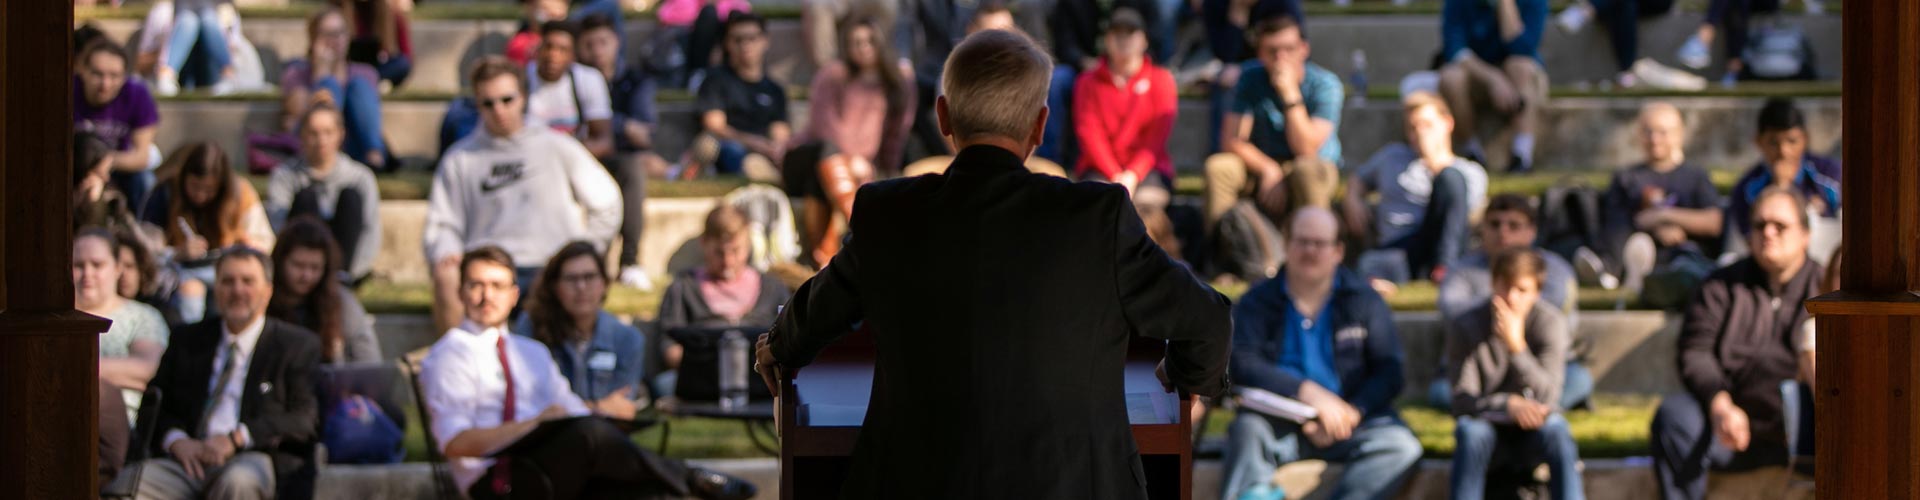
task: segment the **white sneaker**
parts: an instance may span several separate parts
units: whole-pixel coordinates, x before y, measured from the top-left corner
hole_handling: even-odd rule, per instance
[[[157,76],[154,82],[154,92],[158,95],[164,97],[172,97],[177,95],[180,91],[178,80],[176,76]]]
[[[1592,18],[1594,13],[1590,5],[1583,2],[1570,5],[1554,18],[1556,23],[1564,32],[1571,34],[1578,34]]]
[[[619,280],[622,285],[644,292],[651,292],[654,288],[654,283],[644,269],[637,266],[627,266],[622,269],[619,275]]]
[[[1655,264],[1657,249],[1652,237],[1645,232],[1632,234],[1626,241],[1621,256],[1624,279],[1623,286],[1632,294],[1637,295],[1643,287],[1646,276],[1650,274]]]
[[[1704,90],[1708,85],[1707,79],[1683,70],[1663,65],[1650,58],[1642,58],[1635,62],[1628,73],[1637,78],[1639,82],[1661,89],[1695,91]]]
[[[1619,280],[1606,270],[1606,266],[1597,254],[1587,247],[1580,247],[1573,254],[1573,263],[1579,281],[1583,283],[1596,284],[1607,290],[1613,290],[1619,288]]]
[[[226,96],[234,93],[236,88],[234,84],[229,80],[224,80],[210,87],[209,92],[215,96]]]
[[[1697,35],[1689,37],[1677,51],[1676,58],[1684,65],[1695,70],[1705,69],[1711,63],[1711,56],[1710,49],[1704,41]]]

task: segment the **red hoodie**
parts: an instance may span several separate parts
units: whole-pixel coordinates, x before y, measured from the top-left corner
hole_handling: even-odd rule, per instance
[[[1104,57],[1095,68],[1080,75],[1075,85],[1072,118],[1081,153],[1075,174],[1085,176],[1091,169],[1113,179],[1122,172],[1132,172],[1141,178],[1156,169],[1172,181],[1174,170],[1168,148],[1168,139],[1176,117],[1178,102],[1177,90],[1171,73],[1145,59],[1141,68],[1124,86],[1117,86]]]

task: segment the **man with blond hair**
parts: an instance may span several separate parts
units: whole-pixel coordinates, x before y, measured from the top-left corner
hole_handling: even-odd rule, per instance
[[[1123,186],[1079,182],[1029,173],[1022,164],[1038,145],[1050,110],[1044,105],[1052,62],[1032,40],[1017,32],[990,30],[971,35],[949,57],[935,108],[940,128],[959,152],[947,172],[867,184],[857,196],[849,243],[814,277],[802,286],[756,350],[759,370],[777,393],[774,374],[800,369],[858,322],[874,334],[877,371],[886,381],[875,385],[841,498],[1058,498],[1145,499],[1147,495],[1125,404],[1124,374],[1129,340],[1136,335],[1166,341],[1165,380],[1191,393],[1211,397],[1226,391],[1229,304],[1151,242]]]
[[[1465,252],[1469,239],[1471,214],[1486,206],[1488,178],[1483,166],[1454,154],[1450,137],[1455,124],[1447,103],[1434,94],[1418,91],[1404,98],[1407,144],[1389,144],[1355,171],[1342,205],[1349,232],[1376,243],[1362,257],[1357,269],[1366,277],[1399,283],[1413,279],[1443,280],[1446,266]],[[1368,194],[1379,194],[1378,203],[1372,206],[1367,205]]]

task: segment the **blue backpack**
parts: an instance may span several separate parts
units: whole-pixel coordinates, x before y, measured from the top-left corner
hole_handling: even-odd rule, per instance
[[[352,394],[341,398],[323,417],[322,441],[328,450],[328,463],[343,464],[377,464],[398,463],[405,458],[405,450],[403,445],[404,431],[380,407],[367,397],[357,394]]]

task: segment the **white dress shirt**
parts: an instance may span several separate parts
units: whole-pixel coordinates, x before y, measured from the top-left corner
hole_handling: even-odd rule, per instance
[[[208,433],[202,439],[212,436],[221,436],[236,432],[240,435],[235,447],[243,448],[252,442],[244,424],[239,423],[239,410],[248,372],[256,346],[263,332],[265,318],[263,314],[239,332],[232,332],[226,324],[222,321],[222,335],[217,345],[210,378],[207,382],[207,391],[213,392],[222,376],[221,369],[229,356],[228,343],[237,343],[237,358],[233,367],[234,373],[221,394],[209,394],[214,406],[203,425]],[[184,430],[174,429],[163,440],[163,450],[170,450],[170,446],[176,441],[190,437]]]
[[[505,393],[505,381],[500,364],[497,343],[502,334],[506,336],[515,392],[514,421],[534,419],[548,406],[560,405],[571,415],[588,415],[590,411],[579,397],[572,392],[567,380],[558,370],[546,346],[530,338],[509,334],[504,326],[485,328],[466,320],[434,343],[423,363],[421,379],[435,441],[441,452],[454,437],[467,430],[500,427]],[[453,475],[463,490],[471,486],[494,462],[491,458],[449,457]]]

